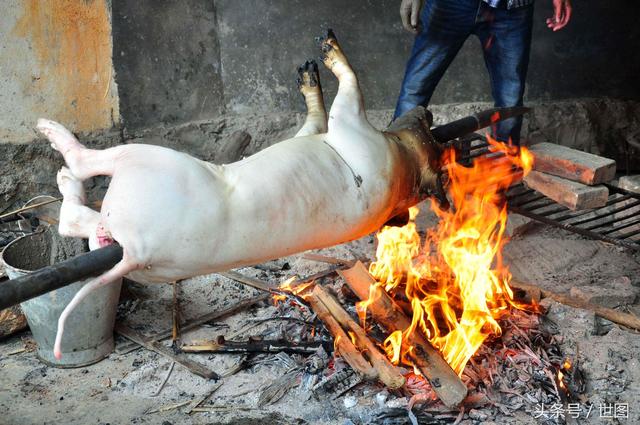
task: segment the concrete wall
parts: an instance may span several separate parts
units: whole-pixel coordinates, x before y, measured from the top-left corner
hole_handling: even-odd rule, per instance
[[[413,38],[401,28],[398,12],[399,0],[243,0],[185,1],[179,2],[144,0],[133,2],[113,0],[115,61],[125,124],[132,128],[150,126],[160,122],[175,123],[219,114],[223,112],[260,113],[302,110],[303,104],[294,84],[296,66],[308,58],[319,56],[313,39],[325,28],[333,27],[361,80],[368,109],[388,109],[394,106]],[[574,0],[574,17],[568,27],[556,34],[545,28],[545,18],[551,15],[551,0],[537,0],[527,98],[531,101],[584,97],[615,97],[640,100],[640,84],[635,74],[640,67],[640,55],[635,54],[640,41],[640,26],[635,24],[640,12],[640,2],[632,0],[613,0],[602,2]],[[443,79],[433,99],[434,104],[490,100],[489,85],[478,41],[473,36],[467,42]],[[335,92],[335,80],[324,72],[321,77],[329,102]]]
[[[25,142],[33,138],[33,124],[40,115],[59,120],[76,131],[85,132],[111,127],[122,119],[128,129],[139,129],[165,123],[172,124],[236,113],[258,114],[304,110],[302,100],[295,88],[295,68],[306,59],[319,56],[314,39],[324,28],[333,27],[360,78],[368,109],[388,109],[394,106],[413,38],[401,28],[398,16],[398,0],[208,0],[135,0],[4,0],[0,26],[0,142]],[[640,2],[629,0],[598,2],[574,1],[574,18],[566,29],[554,34],[545,27],[544,19],[551,14],[551,0],[537,0],[527,99],[532,102],[581,97],[613,97],[640,100],[640,83],[635,74],[640,67],[640,57],[635,51],[640,42],[640,28],[635,21],[640,14]],[[433,96],[433,104],[490,100],[488,80],[477,39],[470,37]],[[322,79],[328,104],[335,93],[335,79],[322,69]]]
[[[107,0],[80,1],[76,0],[4,0],[0,20],[0,143],[16,143],[31,141],[35,135],[33,129],[38,117],[45,117],[61,121],[74,131],[85,132],[108,128],[119,122],[119,106],[111,58],[111,36],[110,5]]]
[[[120,87],[121,109],[127,126],[134,128],[144,127],[161,122],[175,123],[201,119],[218,115],[224,110],[221,68],[217,34],[216,11],[213,1],[191,0],[187,1],[129,0],[113,0],[114,62]]]

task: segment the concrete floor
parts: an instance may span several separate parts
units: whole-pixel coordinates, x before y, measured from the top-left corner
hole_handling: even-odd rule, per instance
[[[259,389],[283,374],[285,369],[277,363],[257,365],[226,378],[209,402],[221,407],[217,411],[186,414],[184,406],[169,410],[162,409],[194,400],[211,390],[215,383],[193,375],[177,364],[161,393],[154,397],[166,374],[171,361],[142,348],[126,354],[114,354],[95,365],[77,369],[57,369],[41,364],[33,352],[20,351],[30,339],[30,333],[25,332],[0,342],[0,424],[122,424],[126,423],[181,424],[249,424],[253,423],[286,424],[300,423],[329,424],[370,423],[372,412],[380,411],[375,395],[381,388],[374,385],[355,390],[350,396],[355,397],[356,405],[347,409],[343,397],[333,401],[308,400],[301,389],[293,389],[277,403],[263,407],[257,407]],[[536,223],[526,233],[515,236],[505,249],[505,260],[517,279],[538,284],[545,288],[566,293],[591,290],[610,296],[606,303],[629,303],[631,294],[637,294],[640,286],[640,255],[601,242],[589,240]],[[592,313],[552,303],[547,317],[559,326],[564,354],[574,357],[577,350],[587,379],[587,392],[581,403],[593,403],[596,409],[588,423],[606,423],[598,417],[598,405],[604,403],[627,403],[630,409],[628,423],[640,423],[640,372],[637,355],[640,350],[640,334],[596,319]],[[184,281],[181,298],[184,317],[194,317],[209,311],[226,307],[251,296],[255,291],[216,275]],[[171,289],[169,285],[140,286],[132,285],[129,292],[136,303],[129,301],[122,305],[126,322],[148,335],[169,328],[171,321]],[[209,327],[185,334],[184,340],[211,338],[220,334],[228,335],[241,328],[252,318],[279,313],[271,304],[241,312]],[[281,281],[293,274],[304,276],[327,268],[326,264],[313,262],[294,256],[270,264],[290,263],[292,269],[275,274],[248,267],[239,272],[271,281]],[[373,236],[319,252],[341,258],[370,257],[374,254]],[[191,355],[198,361],[221,373],[232,368],[238,360],[237,355]],[[530,410],[497,421],[504,423],[541,423]],[[606,288],[614,281],[626,283],[629,290],[622,300]],[[422,213],[419,219],[419,228],[424,229],[435,221],[430,213]],[[640,305],[634,303],[623,308],[640,315]],[[392,394],[387,403],[405,404]],[[462,424],[477,423],[465,417]],[[259,334],[261,328],[256,328],[251,334]],[[118,347],[127,341],[117,339]]]

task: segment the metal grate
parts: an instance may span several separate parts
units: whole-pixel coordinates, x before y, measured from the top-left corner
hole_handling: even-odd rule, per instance
[[[640,194],[627,191],[610,184],[605,184],[609,190],[609,196],[607,204],[603,207],[589,210],[573,211],[559,204],[536,191],[528,188],[523,183],[518,183],[510,188],[507,194],[507,203],[509,211],[525,216],[537,221],[588,237],[604,241],[635,250],[640,251]],[[463,138],[456,140],[453,144],[458,151],[458,162],[469,166],[474,158],[487,154],[498,157],[502,154],[489,153],[488,144],[485,137],[475,133]]]
[[[556,203],[538,192],[528,188],[522,184],[518,184],[510,189],[507,195],[508,207],[510,211],[550,225],[589,237],[640,251],[640,194],[633,193],[606,183],[609,190],[609,196],[607,204],[603,207],[589,210],[573,211]]]

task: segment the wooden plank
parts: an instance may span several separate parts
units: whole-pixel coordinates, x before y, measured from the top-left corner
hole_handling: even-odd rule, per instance
[[[550,174],[589,185],[594,185],[611,181],[615,176],[616,168],[616,164],[614,160],[551,143],[541,143],[529,147],[534,156],[534,170]]]
[[[413,332],[409,337],[409,343],[415,348],[408,353],[412,361],[429,381],[434,391],[447,407],[456,407],[464,400],[467,394],[467,387],[441,356],[419,332]],[[373,301],[368,305],[368,309],[378,323],[382,325],[390,332],[398,330],[403,331],[410,327],[411,321],[393,301],[384,290],[376,286],[373,291],[372,297]],[[376,282],[362,263],[358,262],[353,268],[339,272],[356,295],[362,300],[369,300],[370,289]]]
[[[607,188],[603,185],[593,186],[589,186],[566,179],[537,171],[530,171],[524,178],[524,182],[528,187],[537,191],[572,210],[577,210],[602,207],[606,205],[609,193]]]
[[[190,359],[183,354],[176,354],[172,349],[165,346],[160,342],[151,340],[138,332],[118,322],[115,326],[115,332],[141,345],[147,349],[153,351],[178,363],[185,367],[193,373],[206,379],[212,379],[217,380],[221,377],[215,372],[210,370],[206,367]]]

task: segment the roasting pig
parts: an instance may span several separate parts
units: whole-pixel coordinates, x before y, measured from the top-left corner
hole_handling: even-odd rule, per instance
[[[54,354],[59,358],[65,320],[74,307],[91,291],[124,276],[140,282],[167,282],[253,264],[307,250],[325,247],[357,239],[378,229],[386,222],[423,198],[435,184],[437,149],[429,134],[430,120],[422,109],[393,132],[379,132],[367,120],[357,79],[331,31],[320,40],[324,63],[339,80],[339,88],[327,119],[315,64],[308,61],[299,71],[299,85],[307,103],[308,115],[305,124],[295,136],[240,161],[225,166],[208,163],[171,149],[141,144],[123,145],[104,150],[86,149],[63,125],[44,119],[39,120],[37,127],[63,156],[66,164],[58,173],[57,181],[64,200],[61,209],[59,231],[63,235],[88,238],[93,249],[117,241],[125,253],[118,264],[83,287],[60,316]],[[82,181],[97,175],[112,176],[100,213],[86,206]]]

